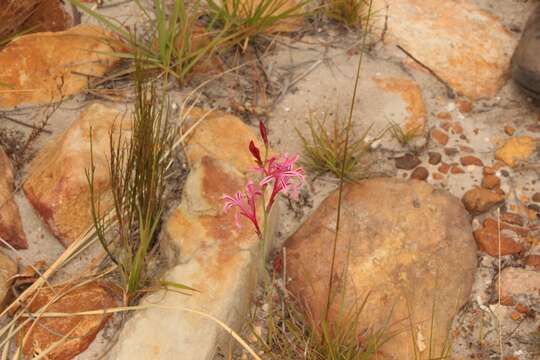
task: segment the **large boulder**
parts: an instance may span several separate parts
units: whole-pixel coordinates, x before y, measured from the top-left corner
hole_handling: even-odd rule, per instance
[[[329,315],[331,322],[340,315],[352,315],[367,296],[367,302],[358,319],[359,331],[378,331],[384,329],[387,335],[395,334],[380,350],[385,359],[427,359],[429,353],[440,355],[445,345],[454,314],[467,302],[473,282],[476,266],[476,251],[469,215],[458,199],[423,182],[414,180],[406,181],[389,178],[378,178],[344,186],[342,214],[334,275],[334,288]],[[325,311],[329,284],[329,276],[336,222],[338,195],[336,191],[329,196],[313,214],[286,243],[287,253],[287,275],[291,280],[288,287],[306,306],[316,324],[320,322]],[[345,265],[348,261],[349,266],[345,277]],[[429,329],[433,318],[433,331]]]
[[[86,175],[86,170],[91,170],[90,133],[92,128],[93,157],[95,168],[94,192],[99,201],[100,210],[103,215],[112,205],[112,196],[110,192],[109,166],[108,159],[110,152],[110,132],[116,138],[121,127],[124,138],[129,138],[127,134],[131,125],[130,117],[116,109],[107,107],[96,102],[87,107],[68,129],[57,138],[45,146],[34,159],[29,166],[28,175],[23,185],[23,189],[29,201],[57,238],[61,241],[64,246],[68,246],[80,236],[91,226],[93,221],[88,181]]]
[[[509,73],[510,61],[516,41],[498,18],[480,8],[471,0],[442,1],[438,0],[375,0],[373,6],[375,14],[374,19],[375,23],[374,27],[385,31],[385,42],[398,45],[431,70],[458,93],[473,99],[494,96],[505,83]]]
[[[14,175],[12,166],[9,159],[2,148],[0,146],[0,237],[16,249],[23,249],[27,248],[27,240],[23,229],[18,207],[13,197],[14,183]]]
[[[163,306],[167,308],[152,308],[137,312],[126,324],[122,330],[118,343],[110,358],[117,360],[160,359],[213,360],[219,346],[225,347],[233,341],[230,334],[213,321],[198,314],[190,313],[187,309],[203,312],[218,319],[237,332],[242,328],[257,281],[257,274],[264,258],[261,244],[250,223],[242,219],[242,228],[236,228],[233,212],[223,213],[223,193],[231,194],[243,188],[246,182],[245,174],[253,165],[253,161],[247,157],[249,141],[256,138],[254,132],[236,117],[222,113],[212,113],[199,124],[187,143],[186,155],[192,162],[191,171],[184,186],[181,203],[174,209],[165,223],[162,249],[167,257],[170,268],[162,278],[167,281],[185,284],[198,290],[189,296],[169,291],[159,291],[144,299],[143,304]],[[204,116],[205,112],[193,111],[191,116],[196,119]],[[269,223],[269,229],[274,229],[275,212]]]
[[[0,51],[0,108],[9,108],[24,104],[46,104],[57,101],[86,89],[90,78],[102,76],[119,62],[119,58],[106,54],[115,51],[115,47],[111,45],[111,39],[109,34],[99,27],[87,25],[80,25],[61,32],[49,32],[24,35],[10,42],[5,48]]]

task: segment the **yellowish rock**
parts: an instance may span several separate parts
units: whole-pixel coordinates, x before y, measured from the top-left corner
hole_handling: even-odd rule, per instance
[[[80,116],[66,131],[40,151],[29,167],[28,175],[23,185],[23,189],[29,201],[57,238],[67,247],[92,225],[91,206],[88,183],[85,171],[91,168],[90,131],[92,131],[92,141],[95,170],[95,195],[100,198],[100,211],[104,214],[112,205],[108,164],[108,155],[110,151],[110,131],[117,132],[122,126],[125,138],[130,125],[129,117],[119,110],[107,107],[98,103],[94,103],[86,108]]]
[[[536,148],[535,141],[531,137],[527,136],[523,136],[519,137],[514,137],[508,140],[497,150],[495,155],[496,159],[502,161],[511,167],[515,167],[517,165],[522,162],[526,162],[528,158],[532,155]]]
[[[87,25],[81,25],[62,32],[48,32],[25,35],[14,40],[0,52],[0,104],[0,108],[9,108],[24,104],[45,104],[58,101],[65,97],[78,93],[87,87],[91,77],[100,77],[118,63],[120,59],[106,54],[115,50],[110,44],[111,39],[107,33],[99,27]]]

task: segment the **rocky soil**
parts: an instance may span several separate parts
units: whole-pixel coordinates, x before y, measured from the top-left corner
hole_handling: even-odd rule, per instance
[[[384,358],[406,360],[452,345],[451,359],[539,359],[540,347],[533,334],[540,331],[540,109],[509,78],[510,59],[528,15],[537,2],[522,0],[374,0],[375,13],[364,58],[353,122],[357,135],[367,130],[373,140],[393,123],[412,137],[404,144],[387,132],[371,145],[363,181],[347,185],[344,200],[344,226],[337,264],[343,267],[347,244],[351,244],[350,277],[339,286],[351,296],[374,292],[363,322],[375,326],[394,308],[392,325],[399,330],[404,317],[416,324],[383,348]],[[347,115],[359,55],[359,33],[333,22],[312,16],[304,21],[281,24],[250,50],[236,54],[245,64],[236,71],[222,74],[234,61],[228,58],[213,59],[207,69],[196,72],[186,86],[171,89],[171,115],[184,130],[201,120],[186,142],[169,206],[162,230],[158,280],[184,283],[200,291],[190,296],[156,290],[141,301],[144,308],[131,315],[98,314],[68,318],[53,318],[35,322],[34,330],[17,336],[28,359],[68,334],[73,336],[48,355],[51,359],[96,359],[105,354],[112,359],[221,359],[232,353],[241,360],[249,357],[243,350],[230,350],[234,340],[216,324],[194,313],[171,309],[180,307],[210,314],[238,331],[244,330],[249,308],[264,312],[265,302],[256,297],[259,258],[272,251],[281,255],[286,248],[286,286],[320,315],[327,284],[330,241],[335,227],[337,180],[329,175],[309,174],[299,202],[283,201],[272,215],[273,248],[262,249],[247,225],[237,231],[232,214],[223,214],[221,195],[241,188],[253,164],[246,146],[255,136],[258,119],[266,121],[272,148],[281,153],[303,153],[299,133],[308,134],[307,119]],[[0,295],[6,304],[32,283],[92,226],[92,217],[85,170],[90,168],[89,135],[92,131],[98,193],[102,206],[111,207],[110,183],[106,170],[110,131],[128,131],[133,91],[126,82],[98,82],[122,62],[108,53],[116,47],[101,40],[108,35],[95,21],[56,1],[23,1],[19,8],[0,13],[0,37],[27,23],[40,25],[0,49],[0,85],[0,119],[0,237],[5,245],[0,254]],[[89,280],[106,256],[98,244],[76,254],[26,306],[33,312],[56,298],[48,311],[69,312],[118,307],[122,300],[114,278]],[[133,2],[106,2],[97,10],[127,24],[140,22],[141,16]],[[199,83],[211,79],[194,97],[188,95]],[[433,315],[436,320],[432,337],[426,325]]]

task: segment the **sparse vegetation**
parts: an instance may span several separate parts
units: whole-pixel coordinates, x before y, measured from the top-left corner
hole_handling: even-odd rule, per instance
[[[344,24],[351,28],[359,28],[362,26],[363,14],[363,9],[368,6],[365,0],[329,0],[325,6],[325,12],[327,17],[334,20]]]
[[[392,137],[396,139],[402,146],[408,146],[412,140],[419,136],[418,131],[419,127],[411,130],[403,130],[401,126],[394,122],[390,121],[388,128]]]
[[[375,139],[368,139],[368,136],[371,126],[362,134],[356,135],[354,131],[352,122],[347,122],[340,118],[336,113],[331,121],[329,119],[331,115],[325,115],[321,120],[312,116],[308,119],[309,133],[309,137],[305,136],[297,130],[298,135],[301,139],[303,150],[302,162],[306,169],[318,175],[329,173],[339,178],[343,168],[343,178],[349,181],[358,179],[365,175],[365,167],[362,161],[364,156],[369,150],[371,144],[379,139],[383,134],[378,135]],[[344,157],[345,148],[347,148],[347,152]]]
[[[111,242],[107,235],[109,224],[100,208],[100,199],[95,194],[94,178],[95,168],[92,158],[92,168],[86,171],[92,204],[92,212],[96,234],[99,240],[112,261],[118,266],[124,284],[126,303],[133,299],[139,290],[148,283],[145,274],[147,270],[148,254],[155,244],[164,208],[165,178],[168,165],[172,158],[172,151],[176,136],[175,128],[168,122],[168,108],[164,97],[158,96],[154,83],[146,83],[141,63],[136,61],[137,68],[135,73],[136,99],[131,128],[127,131],[120,126],[110,132],[110,158],[108,166],[114,203],[113,218],[118,230]]]

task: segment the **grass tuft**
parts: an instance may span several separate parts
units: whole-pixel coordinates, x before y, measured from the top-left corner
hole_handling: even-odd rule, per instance
[[[362,14],[362,9],[366,6],[366,2],[363,0],[329,0],[325,7],[325,12],[327,17],[333,20],[344,24],[348,27],[353,28],[361,28],[364,18]]]
[[[321,119],[315,118],[311,115],[308,121],[309,131],[309,138],[296,130],[302,144],[303,151],[302,164],[307,170],[319,175],[330,173],[339,178],[343,169],[343,176],[345,180],[350,181],[357,180],[363,177],[366,169],[362,162],[364,156],[369,151],[372,144],[383,136],[384,132],[373,139],[369,139],[368,134],[371,128],[370,126],[363,134],[355,135],[352,122],[347,122],[343,120],[336,114],[330,124],[328,124],[330,115],[326,115]],[[347,153],[344,157],[344,151],[347,146]]]
[[[112,261],[119,266],[128,303],[147,282],[145,271],[149,252],[156,242],[164,208],[165,178],[168,166],[172,159],[172,152],[176,136],[175,128],[168,122],[168,106],[164,96],[160,98],[153,83],[146,82],[140,62],[137,62],[137,69],[135,73],[136,99],[131,128],[127,136],[122,129],[110,133],[110,150],[108,166],[114,207],[113,216],[118,229],[115,240],[111,243],[107,237],[108,227],[100,211],[99,201],[94,192],[94,176],[95,168],[92,157],[92,168],[87,172],[95,231],[99,240]]]
[[[402,146],[408,146],[413,140],[419,136],[418,131],[420,127],[415,128],[411,130],[403,130],[401,126],[396,123],[391,121],[388,128],[392,137],[396,139]]]

